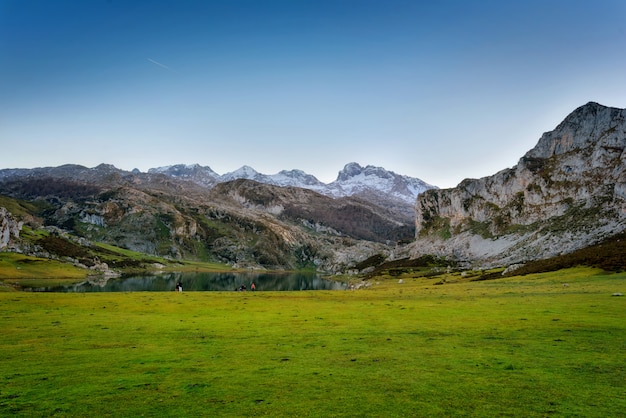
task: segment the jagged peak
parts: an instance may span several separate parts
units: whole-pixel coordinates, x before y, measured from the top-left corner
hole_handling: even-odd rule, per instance
[[[236,170],[226,174],[235,174],[240,175],[244,174],[249,175],[254,175],[259,174],[255,169],[250,166],[246,165],[243,165],[243,166]]]
[[[560,126],[569,124],[573,122],[576,123],[580,123],[582,119],[592,118],[596,118],[599,113],[606,112],[610,113],[623,111],[625,109],[603,105],[594,101],[590,101],[585,104],[577,108],[565,117],[565,119],[559,124],[555,130],[557,130]]]
[[[298,169],[293,169],[289,170],[281,170],[278,174],[284,175],[295,176],[306,176],[310,175],[308,174],[302,170]]]
[[[192,172],[203,171],[207,172],[213,175],[218,175],[208,166],[202,166],[197,163],[192,164],[177,164],[148,169],[148,173],[163,173],[173,175],[180,175],[184,173]]]
[[[114,165],[110,164],[102,163],[97,166],[92,169],[92,170],[100,172],[105,172],[109,173],[113,172],[117,172],[124,171],[117,168]]]
[[[578,107],[565,117],[565,119],[559,125],[570,123],[573,121],[579,121],[581,118],[594,117],[598,112],[609,108],[596,102],[591,101]]]
[[[382,167],[368,165],[364,167],[354,161],[345,165],[343,169],[338,174],[336,182],[342,182],[349,181],[354,178],[359,176],[370,177],[375,177],[385,179],[392,179],[399,176],[397,174]]]
[[[625,120],[626,116],[626,109],[608,107],[595,102],[590,102],[579,107],[572,112],[552,131],[544,133],[534,148],[527,152],[523,158],[547,158],[577,149],[582,149],[591,146]]]
[[[193,170],[201,168],[203,168],[200,164],[196,163],[192,164],[178,164],[170,167],[173,168],[178,168],[182,169]]]
[[[587,107],[591,107],[595,108],[602,107],[602,108],[607,107],[603,105],[593,101],[589,101],[584,105],[579,107],[579,109],[582,108]]]
[[[315,189],[319,189],[325,187],[325,184],[320,181],[314,176],[298,169],[294,169],[290,170],[282,170],[276,174],[268,176],[265,176],[265,180],[272,184],[278,185],[302,187]]]

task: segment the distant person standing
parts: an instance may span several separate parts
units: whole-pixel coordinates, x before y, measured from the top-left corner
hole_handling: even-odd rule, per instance
[[[183,291],[182,284],[181,282],[177,282],[176,287],[176,291],[181,292]]]
[[[251,284],[251,291],[255,291],[256,289],[255,283],[253,281]]]

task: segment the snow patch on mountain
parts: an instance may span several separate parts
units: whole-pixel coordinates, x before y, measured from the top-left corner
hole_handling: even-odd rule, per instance
[[[220,175],[207,166],[202,166],[198,164],[193,164],[189,165],[185,164],[179,164],[149,169],[148,174],[162,174],[181,179],[188,180],[205,187],[211,188],[217,184],[220,177]]]
[[[218,178],[218,182],[223,182],[230,181],[238,179],[246,179],[260,181],[264,176],[251,167],[246,165],[245,165],[240,168],[232,172],[227,173],[223,175]]]
[[[363,167],[356,163],[348,163],[338,175],[337,180],[328,185],[329,190],[329,194],[335,197],[347,196],[351,196],[374,191],[378,191],[395,198],[412,204],[418,195],[428,189],[437,188],[434,186],[430,185],[419,179],[397,174],[380,167],[370,166]]]

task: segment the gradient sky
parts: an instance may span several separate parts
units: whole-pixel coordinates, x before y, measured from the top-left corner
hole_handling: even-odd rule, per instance
[[[480,178],[511,166],[574,109],[590,101],[626,108],[626,0],[429,1],[313,0],[134,1],[130,0],[0,0],[0,168],[29,168],[73,163],[92,167],[104,162],[129,171],[179,163],[207,165],[222,175],[247,164],[266,174],[297,167],[329,183],[348,161],[379,166],[443,187],[453,187],[465,178]]]

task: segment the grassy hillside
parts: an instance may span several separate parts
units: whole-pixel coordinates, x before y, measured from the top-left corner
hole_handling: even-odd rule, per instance
[[[22,288],[33,287],[45,287],[54,284],[67,284],[81,281],[90,276],[99,276],[103,272],[87,268],[97,263],[104,263],[116,272],[128,274],[152,271],[224,271],[233,270],[229,266],[217,263],[202,262],[198,261],[172,260],[148,255],[102,243],[98,243],[85,246],[78,245],[73,240],[59,236],[52,236],[47,233],[26,229],[22,236],[41,247],[48,252],[49,257],[39,257],[10,252],[0,252],[0,291],[10,291]]]
[[[14,290],[15,286],[35,285],[37,283],[47,283],[64,284],[71,283],[83,280],[91,271],[85,269],[76,267],[70,264],[44,258],[34,257],[24,255],[16,253],[0,253],[0,291]]]
[[[0,415],[5,416],[379,416],[580,416],[593,417],[622,416],[626,408],[624,393],[626,365],[623,354],[626,347],[625,298],[610,296],[626,289],[626,273],[608,274],[596,269],[578,268],[556,272],[477,282],[455,276],[405,278],[402,285],[395,279],[372,281],[372,287],[357,291],[277,292],[226,292],[63,294],[0,293],[0,357]]]

